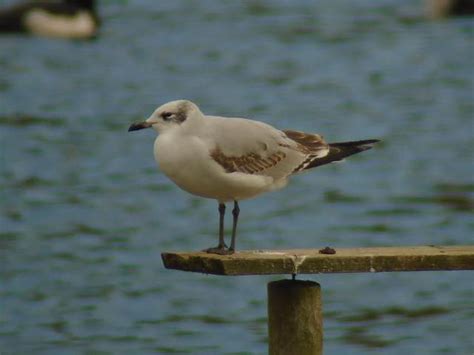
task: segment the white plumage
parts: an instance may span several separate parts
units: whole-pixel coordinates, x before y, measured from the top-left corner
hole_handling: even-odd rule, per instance
[[[158,132],[154,147],[154,156],[162,171],[178,186],[189,193],[203,197],[215,199],[219,202],[220,221],[219,244],[216,248],[209,248],[208,252],[229,253],[234,252],[237,220],[239,213],[238,201],[254,197],[265,192],[284,187],[291,175],[313,167],[340,160],[347,156],[369,149],[376,140],[327,144],[320,135],[295,131],[282,131],[262,122],[241,118],[230,118],[204,115],[194,103],[186,100],[177,100],[158,107],[146,121],[132,124],[129,131],[152,127]],[[234,201],[234,222],[231,246],[226,250],[223,235],[223,218],[225,210],[225,202]]]

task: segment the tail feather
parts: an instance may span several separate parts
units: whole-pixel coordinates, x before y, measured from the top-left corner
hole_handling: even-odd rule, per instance
[[[379,140],[373,139],[365,140],[345,142],[333,143],[329,144],[330,151],[326,156],[319,158],[315,158],[311,163],[306,166],[305,170],[327,164],[332,163],[330,162],[340,161],[349,156],[371,149],[375,143],[379,142]]]

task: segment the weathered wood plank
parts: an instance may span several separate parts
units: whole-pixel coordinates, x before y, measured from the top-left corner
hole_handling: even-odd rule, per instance
[[[251,275],[274,274],[306,274],[329,273],[380,272],[407,271],[464,270],[474,270],[474,245],[466,245],[464,246],[415,246],[393,247],[355,248],[338,248],[334,255],[322,254],[316,249],[249,251],[240,251],[232,255],[224,256],[199,252],[166,252],[161,255],[166,268],[187,271],[221,275]]]

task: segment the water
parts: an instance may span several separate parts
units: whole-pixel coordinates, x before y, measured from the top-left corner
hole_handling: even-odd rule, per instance
[[[287,189],[242,203],[238,249],[265,249],[446,244],[472,244],[474,196],[473,136],[473,18],[428,22],[421,17],[421,4],[408,1],[308,2],[237,2],[187,1],[166,2],[140,1],[104,1],[99,5],[104,24],[100,37],[93,42],[73,42],[14,36],[0,37],[1,212],[0,217],[0,353],[5,354],[128,354],[133,353],[266,354],[266,283],[283,277],[219,277],[164,270],[159,253],[171,250],[197,250],[216,244],[217,204],[213,201],[196,198],[177,189],[156,169],[152,154],[153,132],[127,133],[129,123],[149,115],[157,105],[176,98],[191,98],[207,113],[255,117],[277,127],[322,132],[329,141],[381,138],[384,142],[371,151],[293,179]],[[325,321],[325,349],[327,354],[471,354],[474,349],[472,337],[474,310],[473,274],[466,272],[404,273],[302,276],[322,283]]]

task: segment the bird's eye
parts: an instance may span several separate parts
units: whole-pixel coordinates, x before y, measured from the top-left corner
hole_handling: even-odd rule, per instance
[[[163,111],[162,116],[164,120],[169,120],[173,114],[170,112],[164,112]]]

